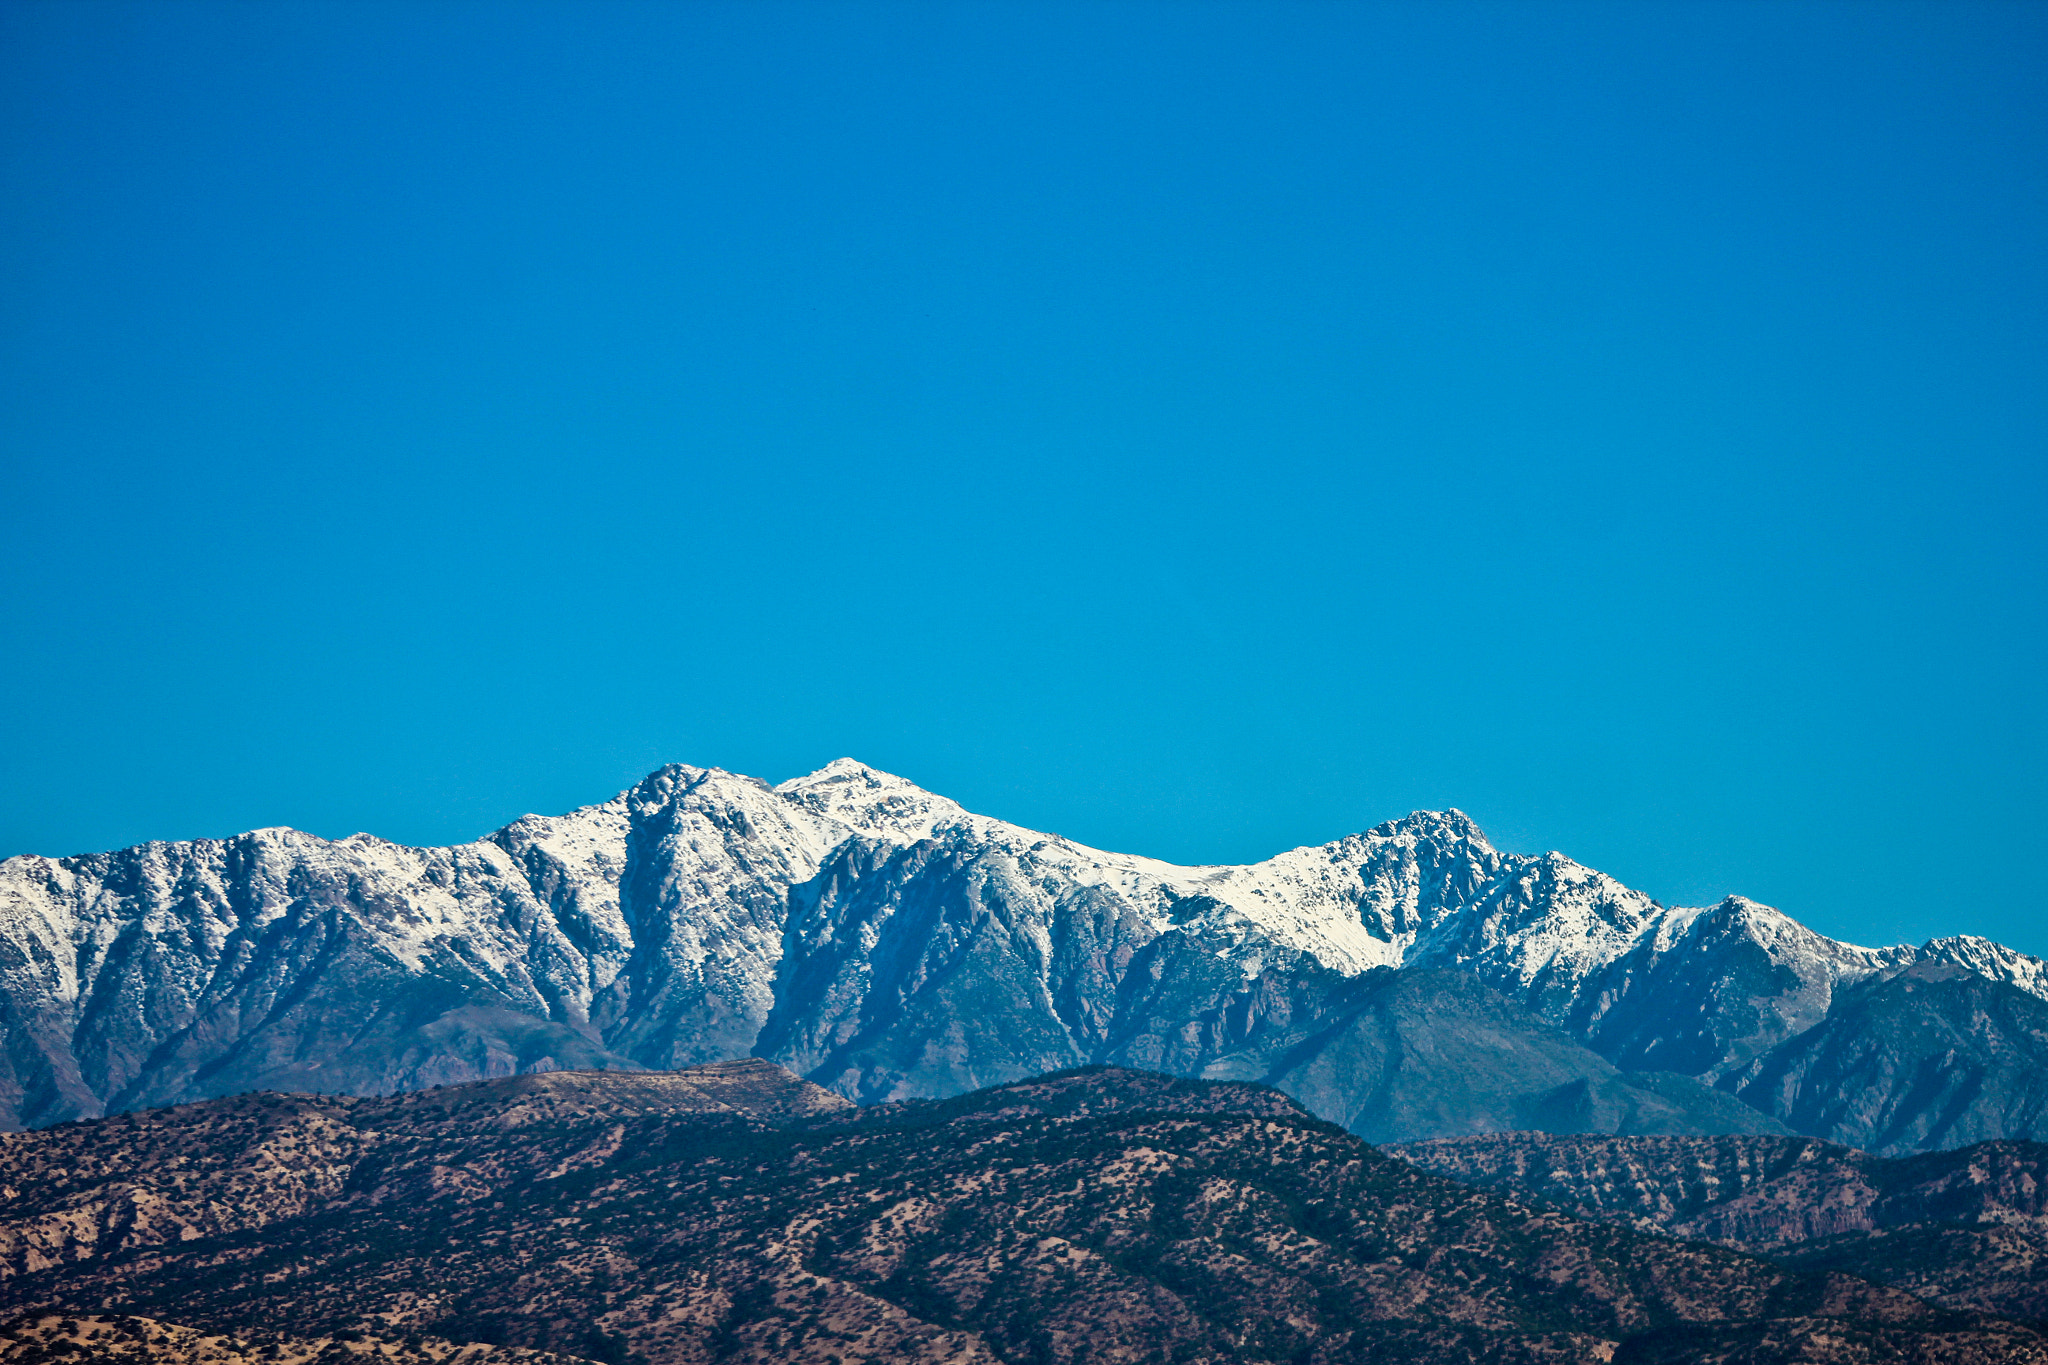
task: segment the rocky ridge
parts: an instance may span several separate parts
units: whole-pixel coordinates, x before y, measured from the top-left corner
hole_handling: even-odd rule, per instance
[[[299,1218],[348,1196],[351,1182],[404,1142],[432,1142],[463,1131],[515,1138],[520,1133],[647,1115],[768,1123],[797,1121],[849,1111],[849,1103],[766,1062],[742,1060],[665,1073],[547,1073],[382,1097],[257,1094],[121,1115],[0,1140],[0,1281],[18,1279],[66,1265],[208,1238],[255,1232],[271,1224]],[[425,1182],[432,1189],[484,1189],[475,1167],[444,1162]],[[602,1143],[573,1157],[556,1175],[603,1159]]]
[[[1093,1067],[944,1099],[850,1108],[778,1068],[752,1063],[696,1068],[664,1081],[623,1073],[547,1074],[375,1098],[247,1095],[0,1137],[0,1181],[50,1194],[0,1208],[4,1231],[139,1186],[214,1212],[206,1228],[110,1226],[108,1236],[0,1279],[0,1312],[36,1304],[0,1355],[43,1349],[57,1332],[113,1360],[137,1340],[166,1344],[165,1360],[303,1357],[449,1359],[449,1347],[541,1351],[622,1365],[696,1365],[713,1361],[915,1365],[919,1362],[1437,1362],[1947,1362],[2048,1362],[2048,1341],[2026,1325],[1946,1308],[1839,1273],[1790,1270],[1735,1252],[1587,1221],[1420,1172],[1261,1087]]]

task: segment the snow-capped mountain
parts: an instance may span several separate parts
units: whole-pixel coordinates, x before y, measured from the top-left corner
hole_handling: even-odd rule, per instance
[[[845,758],[777,787],[715,769],[667,766],[613,800],[556,817],[528,816],[471,845],[420,850],[359,834],[335,842],[284,829],[74,858],[17,857],[0,864],[0,1118],[16,1126],[253,1088],[378,1091],[565,1066],[672,1066],[761,1054],[859,1100],[951,1093],[1087,1061],[1112,1061],[1196,1074],[1293,1079],[1295,1093],[1367,1132],[1376,1092],[1460,1130],[1559,1112],[1678,1128],[1736,1122],[1704,1086],[1762,1075],[1759,1059],[1826,1020],[1840,993],[1929,961],[1961,969],[2038,1004],[2048,993],[2045,964],[1979,938],[1873,950],[1834,942],[1739,896],[1708,908],[1669,908],[1563,856],[1502,853],[1460,812],[1422,813],[1242,867],[1186,867],[1087,847],[974,813],[900,779]],[[1476,978],[1488,1002],[1452,986],[1386,992],[1384,968]],[[1489,1066],[1507,1075],[1501,1100],[1437,1100]]]

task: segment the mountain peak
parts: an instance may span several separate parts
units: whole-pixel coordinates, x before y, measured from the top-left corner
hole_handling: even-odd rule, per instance
[[[1441,811],[1417,810],[1397,819],[1384,822],[1367,831],[1367,837],[1385,839],[1407,836],[1419,838],[1436,837],[1471,843],[1491,851],[1492,847],[1483,831],[1466,813],[1456,808],[1447,808]]]
[[[773,789],[777,795],[865,835],[895,841],[914,841],[926,838],[941,827],[970,821],[974,818],[956,802],[923,789],[907,779],[879,770],[850,757],[842,757],[811,773],[787,780]]]
[[[901,781],[850,756],[844,756],[833,760],[812,772],[779,784],[780,788],[786,788],[858,777]]]
[[[869,789],[888,788],[907,788],[923,791],[909,780],[884,771],[849,756],[835,759],[816,770],[787,780],[777,785],[774,790],[785,794],[817,788],[844,785],[858,785]]]
[[[1951,963],[1978,975],[2013,985],[2048,999],[2048,962],[1978,936],[1959,935],[1931,939],[1918,950],[1920,959]]]

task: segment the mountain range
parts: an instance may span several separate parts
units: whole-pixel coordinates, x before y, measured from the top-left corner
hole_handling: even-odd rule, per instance
[[[857,1106],[757,1059],[659,1073],[551,1072],[372,1098],[250,1094],[63,1125],[0,1138],[0,1319],[0,1360],[94,1362],[408,1361],[460,1365],[570,1358],[619,1365],[941,1365],[1329,1365],[1361,1361],[1442,1365],[1879,1365],[2045,1365],[2048,1343],[2033,1324],[1942,1305],[1835,1270],[1799,1268],[1458,1183],[1381,1152],[1267,1088],[1093,1067],[940,1099]]]
[[[768,1059],[860,1104],[946,1096],[1079,1065],[1108,1064],[1271,1085],[1374,1142],[1522,1129],[1620,1134],[1800,1133],[1894,1155],[2048,1133],[2048,964],[1977,937],[1875,949],[1839,943],[1741,896],[1705,908],[1670,908],[1562,855],[1501,852],[1459,811],[1423,812],[1248,866],[1187,867],[1088,847],[991,818],[849,759],[776,786],[716,769],[667,766],[611,800],[556,817],[529,816],[466,846],[415,849],[361,834],[334,841],[283,828],[71,858],[15,857],[0,866],[0,1123],[15,1128],[252,1090],[376,1094],[548,1069],[669,1069],[750,1056]]]

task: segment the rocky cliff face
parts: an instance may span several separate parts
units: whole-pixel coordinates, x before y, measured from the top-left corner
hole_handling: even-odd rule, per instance
[[[1092,849],[975,814],[902,780],[844,760],[777,787],[717,770],[667,767],[613,800],[559,817],[526,817],[474,845],[410,849],[362,835],[331,842],[285,829],[68,859],[13,858],[0,865],[0,1122],[19,1127],[155,1103],[256,1089],[373,1093],[556,1067],[665,1068],[759,1054],[862,1101],[949,1094],[1084,1061],[1280,1082],[1329,1115],[1385,1138],[1529,1124],[1593,1124],[1609,1131],[1723,1131],[1732,1123],[1777,1126],[1709,1090],[1718,1087],[1808,1130],[1862,1141],[1861,1111],[1814,1098],[1855,1063],[1796,1059],[1782,1050],[1872,1028],[1868,993],[1913,964],[1939,963],[2033,1001],[2048,993],[2041,962],[1975,939],[1875,950],[1836,943],[1740,897],[1706,909],[1668,909],[1569,858],[1501,853],[1459,812],[1423,813],[1247,867],[1187,867]],[[1896,1145],[2033,1133],[2044,1121],[2037,1105],[1971,1100],[1966,1085],[1943,1101],[1960,1119],[1886,1124]],[[1900,1031],[1897,1054],[1858,1084],[1944,1064],[1934,1031]],[[1480,994],[1380,981],[1390,971],[1461,973]]]

